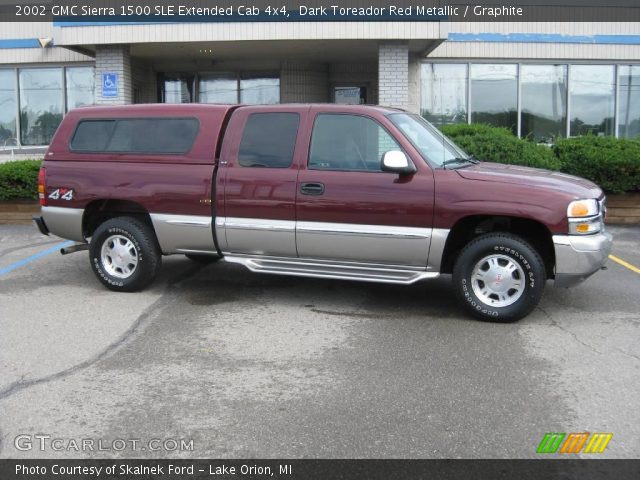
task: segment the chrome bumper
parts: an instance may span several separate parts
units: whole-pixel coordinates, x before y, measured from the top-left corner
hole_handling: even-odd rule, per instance
[[[554,286],[567,288],[577,285],[602,268],[607,259],[612,247],[612,235],[606,232],[593,235],[580,236],[576,235],[553,235],[556,265]]]

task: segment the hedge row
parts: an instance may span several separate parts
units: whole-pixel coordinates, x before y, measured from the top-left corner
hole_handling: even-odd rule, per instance
[[[481,160],[501,163],[522,165],[553,170],[560,170],[560,162],[548,147],[520,139],[512,134],[507,128],[494,127],[482,124],[460,124],[441,127],[442,131],[464,150]]]
[[[554,153],[561,162],[561,171],[592,180],[606,191],[614,193],[630,192],[640,190],[640,140],[618,139],[611,137],[598,137],[591,135],[559,140],[554,147]]]
[[[466,151],[481,160],[520,165],[557,170],[591,180],[608,192],[619,193],[640,190],[640,141],[610,137],[599,137],[591,135],[558,140],[553,148],[515,137],[508,129],[479,124],[442,126],[442,131],[451,138]]]
[[[4,163],[0,163],[0,201],[16,199],[31,199],[35,200],[38,198],[37,191],[38,172],[41,165],[41,160],[21,160],[19,161],[12,161]]]

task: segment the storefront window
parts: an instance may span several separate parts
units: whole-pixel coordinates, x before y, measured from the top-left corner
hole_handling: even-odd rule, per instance
[[[17,101],[16,74],[15,70],[0,70],[0,148],[11,145],[17,145]]]
[[[277,104],[280,100],[280,79],[277,77],[245,77],[240,79],[240,103],[247,104]]]
[[[633,138],[640,136],[640,65],[635,66],[627,65],[621,65],[618,69],[619,95],[618,128],[618,134],[620,137]]]
[[[23,145],[47,145],[50,141],[63,116],[63,68],[45,68],[37,69],[21,69],[19,73],[20,113],[20,123],[21,141]]]
[[[66,70],[66,84],[67,106],[67,110],[87,105],[92,105],[95,103],[94,96],[94,86],[95,80],[93,67],[68,67]]]
[[[238,93],[237,76],[233,74],[215,74],[202,74],[199,78],[199,103],[206,103],[233,104],[238,103]]]
[[[590,134],[599,135],[614,135],[615,75],[613,65],[572,65],[570,77],[570,136]]]
[[[194,80],[195,76],[192,74],[161,74],[159,79],[160,89],[160,101],[163,103],[190,103],[194,101],[194,95],[193,91],[194,85]]]
[[[471,81],[471,123],[482,123],[509,128],[517,136],[517,97],[518,93],[517,76],[517,65],[495,64],[473,64],[470,75]]]
[[[530,137],[538,142],[553,143],[558,137],[566,136],[567,73],[567,65],[523,65],[521,72],[522,109],[521,118],[521,136]]]
[[[421,111],[422,116],[436,125],[441,125],[467,122],[467,83],[468,73],[466,64],[422,64],[422,88]]]

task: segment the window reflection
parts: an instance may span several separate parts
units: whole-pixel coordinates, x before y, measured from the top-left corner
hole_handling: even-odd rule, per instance
[[[640,136],[640,66],[621,65],[618,70],[619,92],[618,133],[619,137],[634,138]]]
[[[0,147],[17,144],[17,101],[16,74],[15,70],[0,70]]]
[[[210,103],[233,104],[238,103],[238,88],[236,75],[232,74],[202,74],[199,78],[199,103]]]
[[[467,76],[467,64],[422,64],[422,88],[421,113],[425,118],[436,125],[440,125],[467,122],[467,104],[466,100]]]
[[[255,77],[253,78],[242,78],[240,81],[240,103],[251,104],[277,104],[280,100],[280,81],[278,77]]]
[[[553,143],[556,138],[566,136],[567,65],[523,65],[521,73],[522,108],[521,133],[523,137],[528,136],[539,142]]]
[[[66,69],[66,83],[67,105],[67,110],[87,105],[91,105],[95,103],[94,98],[94,85],[95,83],[93,67],[70,67]]]
[[[21,141],[23,145],[47,145],[50,141],[63,116],[63,77],[62,68],[48,69],[20,69],[19,74],[20,106],[20,123]]]
[[[517,65],[493,64],[473,64],[471,68],[471,123],[482,123],[509,128],[517,136],[517,97],[518,93],[517,76]]]
[[[570,82],[570,113],[571,117],[570,128],[570,136],[589,134],[600,135],[614,135],[614,101],[615,96],[614,69],[613,65],[572,65],[571,69]]]

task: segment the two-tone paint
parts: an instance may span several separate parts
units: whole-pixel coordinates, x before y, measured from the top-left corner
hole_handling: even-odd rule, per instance
[[[135,105],[114,107],[88,107],[71,111],[61,124],[45,157],[47,196],[57,188],[74,189],[72,200],[47,199],[41,215],[49,232],[81,242],[91,236],[91,219],[106,209],[149,216],[163,253],[216,253],[256,271],[403,283],[438,276],[450,231],[469,217],[497,217],[526,219],[542,226],[554,240],[556,258],[556,275],[584,276],[601,263],[607,248],[607,238],[596,244],[574,246],[567,238],[567,205],[576,198],[604,198],[601,190],[591,182],[561,174],[520,167],[483,163],[462,169],[443,169],[421,155],[387,117],[399,110],[370,106],[320,105],[227,106],[223,105]],[[317,115],[325,113],[349,114],[369,117],[389,132],[417,169],[413,175],[400,175],[391,172],[314,170],[307,167],[312,130]],[[196,118],[201,128],[190,151],[182,155],[87,153],[74,152],[68,145],[80,120],[87,119],[177,117]],[[239,166],[238,151],[245,125],[251,113],[292,112],[301,116],[292,162],[289,168],[254,168]],[[320,183],[325,187],[322,195],[304,195],[301,184]],[[580,267],[565,258],[590,250],[586,266]]]

